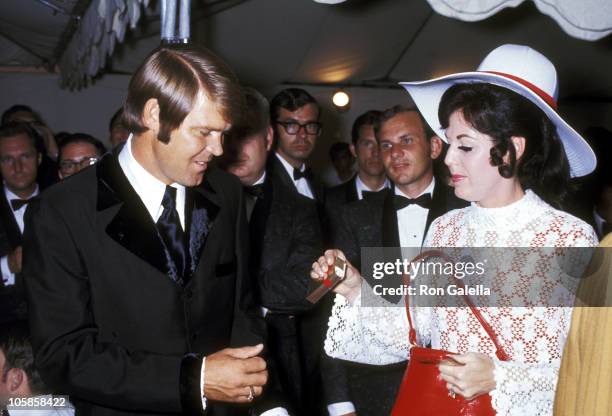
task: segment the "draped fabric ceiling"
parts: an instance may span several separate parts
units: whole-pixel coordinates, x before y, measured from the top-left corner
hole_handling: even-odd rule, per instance
[[[502,43],[527,44],[549,56],[559,69],[562,96],[609,101],[612,96],[612,80],[608,73],[612,65],[612,41],[607,36],[612,30],[612,2],[607,0],[348,0],[339,4],[323,4],[310,0],[192,0],[192,39],[211,48],[231,63],[244,82],[264,89],[281,84],[365,86],[370,87],[394,87],[398,81],[424,79],[456,71],[473,69],[487,52]],[[146,54],[159,43],[159,0],[1,0],[0,5],[0,70],[41,67],[60,71],[63,85],[72,88],[82,88],[103,72],[131,73]]]

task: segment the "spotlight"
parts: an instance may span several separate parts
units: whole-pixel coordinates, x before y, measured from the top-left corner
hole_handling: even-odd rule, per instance
[[[343,111],[348,109],[350,105],[350,95],[345,91],[341,89],[334,92],[332,99],[332,101],[334,105],[338,110]]]

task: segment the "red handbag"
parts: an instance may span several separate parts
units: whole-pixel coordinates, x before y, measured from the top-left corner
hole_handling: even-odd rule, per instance
[[[409,326],[410,358],[409,363],[403,378],[391,416],[422,416],[426,415],[461,416],[494,416],[496,413],[492,407],[490,394],[484,394],[468,401],[459,395],[451,397],[444,381],[441,376],[437,366],[441,361],[454,354],[449,351],[420,347],[416,343],[416,336],[409,310],[409,297],[406,295],[406,310]],[[509,357],[500,345],[492,328],[484,319],[467,295],[464,295],[465,302],[490,337],[496,348],[496,356],[503,361],[508,361]],[[431,256],[438,257],[446,257],[442,252],[430,251],[420,254],[413,262]],[[463,281],[456,278],[459,286],[463,287]],[[410,280],[404,276],[405,281],[408,285]]]

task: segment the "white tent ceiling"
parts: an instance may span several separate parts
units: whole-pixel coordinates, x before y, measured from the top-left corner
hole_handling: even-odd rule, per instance
[[[532,2],[528,1],[515,8],[508,8],[482,21],[469,23],[437,15],[426,0],[350,0],[338,5],[326,5],[307,0],[192,0],[192,38],[214,50],[231,63],[244,83],[266,89],[283,84],[367,86],[372,87],[389,87],[402,80],[418,80],[459,70],[473,69],[487,52],[502,43],[528,44],[546,54],[558,66],[562,98],[609,101],[612,96],[612,39],[608,36],[594,43],[570,37],[553,19],[539,12]],[[69,14],[80,15],[92,4],[91,0],[1,0],[0,5],[0,70],[44,65],[52,70],[68,45],[79,21]],[[128,32],[124,44],[117,45],[102,72],[131,73],[146,54],[159,43],[159,1],[151,0],[148,8],[142,7],[143,14],[136,29]],[[126,4],[126,0],[104,0],[109,3]],[[603,0],[589,0],[590,5]]]

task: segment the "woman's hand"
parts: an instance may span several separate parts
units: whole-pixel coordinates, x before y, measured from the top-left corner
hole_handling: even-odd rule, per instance
[[[342,295],[351,303],[356,299],[360,292],[361,287],[362,277],[358,271],[346,259],[345,254],[340,250],[335,249],[325,251],[324,255],[320,257],[317,261],[313,263],[311,273],[311,278],[317,281],[321,281],[327,277],[328,271],[334,263],[336,256],[346,261],[346,277],[332,290],[335,292]]]
[[[476,397],[490,392],[495,389],[496,385],[494,378],[494,371],[495,365],[493,359],[484,354],[472,352],[452,356],[452,360],[440,363],[438,367],[442,377],[447,382],[447,386],[449,393],[453,392],[462,396],[467,400],[470,400]]]

